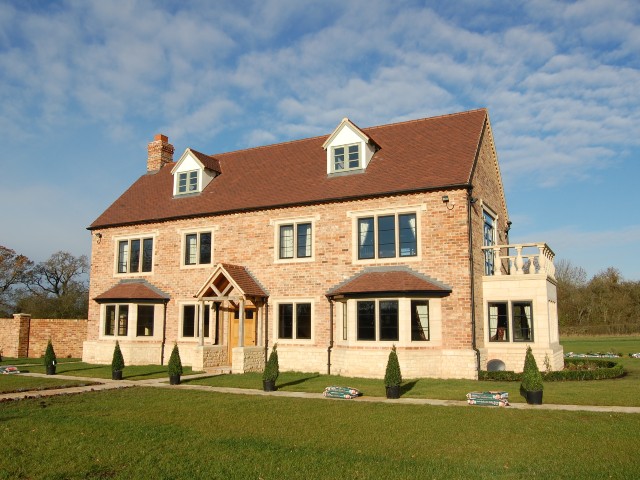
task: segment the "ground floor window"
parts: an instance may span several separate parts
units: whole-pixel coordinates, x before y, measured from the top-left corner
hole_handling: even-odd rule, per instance
[[[278,314],[277,325],[278,323],[278,338],[283,339],[303,339],[307,340],[311,339],[312,326],[311,309],[311,303],[307,302],[293,302],[291,303],[280,303],[277,310]]]
[[[490,302],[488,306],[489,332],[489,339],[493,342],[533,342],[533,336],[532,301],[515,301],[513,302]]]
[[[399,339],[398,304],[398,300],[365,300],[357,302],[357,340],[364,341],[396,341]]]
[[[430,338],[429,323],[429,302],[426,300],[411,300],[411,341],[428,341]]]
[[[154,336],[155,330],[156,308],[156,304],[108,304],[104,306],[104,336],[125,337],[130,335],[138,337],[150,337]]]
[[[196,338],[200,336],[199,323],[199,317],[200,305],[196,304],[187,304],[182,306],[182,337],[187,338]],[[203,337],[209,337],[210,323],[210,308],[208,305],[204,305],[203,312]]]
[[[153,336],[154,332],[154,315],[155,307],[152,305],[138,305],[137,310],[137,336]]]

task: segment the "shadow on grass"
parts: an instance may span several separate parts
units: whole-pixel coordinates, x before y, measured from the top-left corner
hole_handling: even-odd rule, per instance
[[[407,382],[400,386],[400,395],[403,395],[411,391],[416,384],[417,384],[417,379],[413,381]]]
[[[317,378],[321,376],[319,374],[315,374],[307,377],[305,377],[295,380],[289,382],[283,383],[278,384],[278,388],[297,385],[304,383],[315,378]]]

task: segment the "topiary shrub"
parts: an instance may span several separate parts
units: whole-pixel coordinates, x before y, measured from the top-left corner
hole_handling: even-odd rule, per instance
[[[177,343],[175,343],[169,359],[168,368],[168,373],[170,377],[174,377],[179,376],[183,374],[183,369],[180,357],[179,350]]]
[[[47,345],[44,355],[44,366],[47,367],[53,367],[55,366],[57,362],[57,358],[52,344],[51,339],[49,339]]]
[[[118,341],[116,342],[113,354],[112,362],[111,364],[112,372],[116,372],[121,371],[125,368],[125,364],[123,356]]]
[[[397,354],[395,345],[394,345],[389,355],[384,379],[384,383],[385,387],[398,387],[402,382],[402,378],[400,366]]]
[[[279,363],[277,349],[277,344],[274,344],[270,355],[264,369],[262,377],[263,381],[273,382],[275,383],[279,375]]]
[[[541,373],[538,368],[530,346],[528,345],[526,353],[524,367],[522,375],[522,380],[521,387],[525,392],[543,391],[543,378]]]

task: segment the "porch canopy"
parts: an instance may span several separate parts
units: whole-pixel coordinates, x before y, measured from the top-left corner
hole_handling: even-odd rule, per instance
[[[239,304],[239,313],[240,317],[238,337],[240,347],[244,347],[245,302],[250,300],[256,307],[260,307],[268,297],[268,293],[246,267],[224,263],[219,263],[195,296],[202,305],[206,302],[234,302]],[[203,322],[203,316],[200,314],[200,345],[204,345]],[[200,308],[201,313],[204,308]]]

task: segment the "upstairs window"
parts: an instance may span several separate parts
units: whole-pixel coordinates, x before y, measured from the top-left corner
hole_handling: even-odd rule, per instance
[[[178,178],[178,183],[177,194],[183,194],[194,193],[198,191],[198,170],[194,170],[192,171],[179,173]]]
[[[339,172],[349,170],[357,169],[361,168],[361,163],[360,144],[354,144],[352,145],[333,147],[333,172]]]
[[[417,256],[417,238],[416,213],[392,214],[358,218],[358,259],[392,258]]]
[[[122,240],[118,242],[117,269],[117,273],[144,273],[152,271],[153,247],[153,238],[135,238],[133,239]]]
[[[279,259],[310,258],[312,253],[311,245],[312,237],[312,227],[311,223],[306,223],[287,224],[279,226]]]
[[[483,213],[484,222],[483,231],[483,245],[486,247],[493,247],[496,243],[496,238],[495,234],[496,230],[495,226],[496,222],[495,218],[490,213],[485,210]],[[488,249],[484,250],[485,262],[485,275],[493,275],[494,273],[495,265],[494,250]]]
[[[199,233],[190,233],[185,235],[184,240],[184,265],[194,265],[211,264],[211,242],[212,236],[211,232],[201,232]]]

